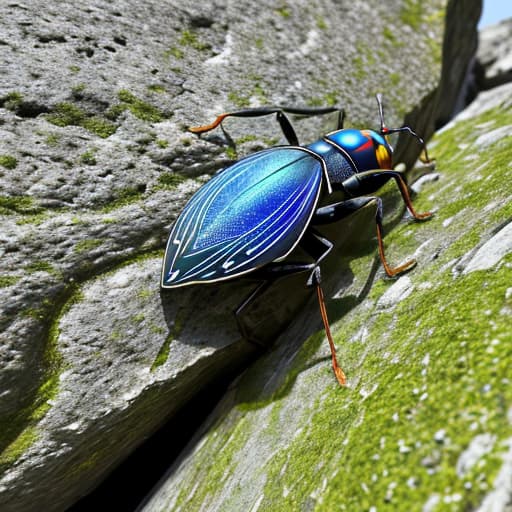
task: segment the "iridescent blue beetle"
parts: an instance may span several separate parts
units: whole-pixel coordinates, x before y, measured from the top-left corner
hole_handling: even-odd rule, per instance
[[[261,279],[262,283],[236,310],[237,321],[241,312],[275,277],[298,272],[308,272],[307,285],[316,287],[322,318],[331,350],[333,368],[340,385],[346,384],[345,376],[337,361],[321,287],[320,263],[334,245],[316,231],[314,226],[335,222],[373,201],[377,202],[376,220],[379,255],[387,275],[393,276],[408,270],[415,264],[414,259],[396,268],[389,267],[384,254],[382,220],[382,201],[377,197],[370,196],[391,178],[396,181],[406,206],[416,220],[430,218],[431,212],[418,214],[412,206],[407,186],[400,172],[392,169],[392,148],[387,138],[391,133],[408,132],[422,144],[427,162],[428,158],[424,141],[407,126],[391,129],[385,127],[381,96],[377,95],[381,124],[380,131],[343,129],[344,111],[336,108],[308,109],[269,107],[243,110],[221,114],[212,124],[189,129],[198,134],[215,128],[227,117],[254,117],[275,114],[290,145],[270,148],[250,155],[219,172],[193,196],[175,222],[169,237],[163,263],[161,288],[174,288],[203,283],[212,283],[235,278],[251,273],[251,277]],[[304,115],[317,115],[338,112],[338,129],[307,146],[300,146],[293,128],[285,113]],[[299,244],[314,260],[300,264],[283,262]],[[328,202],[334,190],[343,201]]]

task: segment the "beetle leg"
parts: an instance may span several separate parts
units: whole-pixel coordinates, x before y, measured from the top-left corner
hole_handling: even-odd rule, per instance
[[[292,125],[285,113],[309,117],[312,116],[321,115],[338,112],[337,129],[342,129],[345,115],[344,110],[338,107],[312,108],[280,107],[258,107],[220,114],[212,123],[196,127],[190,127],[189,131],[200,134],[214,129],[221,124],[226,117],[260,117],[276,113],[275,114],[284,135],[290,145],[299,145],[298,138]]]
[[[320,311],[327,339],[330,347],[333,371],[340,385],[345,387],[346,383],[346,376],[342,369],[337,362],[336,351],[330,328],[324,296],[321,286],[321,273],[319,263],[326,257],[333,247],[332,242],[310,229],[301,242],[301,246],[315,259],[313,270],[307,282],[308,286],[315,286],[316,288]]]
[[[255,338],[252,338],[248,332],[245,326],[240,319],[243,310],[247,308],[250,304],[270,286],[271,282],[269,281],[264,281],[256,287],[244,300],[237,308],[234,313],[238,328],[243,338],[256,345],[263,348],[266,346],[261,342]]]
[[[266,266],[255,272],[255,276],[266,279],[258,286],[251,293],[240,305],[235,311],[235,317],[239,328],[244,338],[261,346],[262,344],[256,340],[251,339],[240,319],[242,311],[248,307],[272,282],[274,278],[301,272],[310,271],[310,275],[307,281],[307,285],[316,287],[317,294],[322,320],[331,352],[332,365],[334,373],[340,385],[345,387],[346,383],[345,374],[337,362],[336,351],[329,324],[323,291],[321,287],[321,274],[319,264],[327,255],[334,245],[327,239],[312,231],[308,231],[301,242],[301,245],[307,253],[311,255],[315,260],[313,263],[274,263]]]
[[[401,173],[394,170],[372,170],[362,172],[355,174],[346,180],[341,184],[344,191],[353,197],[363,195],[369,190],[375,190],[382,185],[382,178],[393,178],[396,182],[405,204],[412,216],[417,220],[422,220],[430,218],[433,214],[431,212],[417,213],[412,204],[407,185]],[[374,187],[371,185],[375,182],[378,186]]]
[[[397,275],[413,268],[416,264],[416,260],[410,260],[403,264],[397,267],[391,267],[388,263],[385,255],[383,239],[383,213],[382,200],[378,197],[368,196],[351,199],[319,208],[315,213],[312,221],[315,225],[326,224],[338,221],[373,201],[376,201],[376,214],[375,218],[376,222],[379,257],[386,273],[389,277],[393,277]]]
[[[337,362],[336,351],[330,328],[323,291],[320,284],[321,280],[320,268],[316,267],[314,274],[314,278],[321,315],[327,339],[330,347],[332,364],[333,371],[339,383],[342,387],[346,385],[346,377],[344,372]]]
[[[251,336],[247,329],[241,320],[244,311],[277,279],[289,275],[309,271],[313,271],[315,267],[315,263],[271,263],[254,272],[252,275],[255,279],[261,279],[262,281],[242,302],[234,311],[234,315],[239,329],[243,337],[250,342],[261,347],[267,346],[263,342]]]

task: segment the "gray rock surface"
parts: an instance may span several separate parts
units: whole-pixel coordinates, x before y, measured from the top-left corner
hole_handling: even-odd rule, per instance
[[[193,394],[223,372],[242,367],[254,356],[254,348],[240,337],[231,312],[254,285],[243,283],[163,295],[159,292],[159,266],[169,226],[190,195],[214,172],[236,157],[219,132],[197,139],[185,127],[206,122],[222,111],[265,104],[329,104],[337,101],[346,108],[350,122],[357,126],[377,126],[374,93],[385,92],[388,125],[398,125],[406,117],[424,136],[432,133],[436,120],[447,117],[472,54],[481,2],[409,2],[297,3],[276,6],[274,2],[136,2],[132,0],[52,3],[37,1],[0,4],[0,197],[2,274],[0,278],[0,507],[2,511],[63,510],[90,489]],[[286,286],[263,297],[247,320],[269,340],[292,318],[295,309],[308,298],[306,291],[292,294],[296,300],[283,310],[273,307],[290,294]],[[283,140],[271,119],[260,123],[234,122],[227,127],[237,143],[238,156]],[[298,122],[301,140],[314,140],[330,121]],[[410,154],[400,153],[407,162],[414,159],[419,149],[413,145]],[[466,17],[455,16],[464,3]],[[446,43],[455,33],[460,38],[452,44]],[[440,50],[444,34],[444,62]],[[446,31],[443,20],[448,9]]]
[[[501,85],[512,80],[512,17],[496,24],[485,27],[479,32],[479,43],[477,55],[477,59],[480,69],[478,80],[480,88],[487,89]]]

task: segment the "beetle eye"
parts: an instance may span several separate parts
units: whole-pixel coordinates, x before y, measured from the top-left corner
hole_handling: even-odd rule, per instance
[[[376,157],[378,162],[381,169],[391,169],[392,163],[392,159],[391,155],[392,150],[390,146],[388,147],[383,145],[379,145],[376,149]]]

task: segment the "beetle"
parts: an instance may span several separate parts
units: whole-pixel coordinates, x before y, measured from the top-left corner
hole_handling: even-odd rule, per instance
[[[424,141],[408,125],[390,129],[385,125],[381,94],[376,95],[381,125],[379,131],[343,128],[344,110],[336,107],[318,108],[262,107],[222,113],[210,124],[188,129],[198,134],[213,130],[228,117],[256,117],[275,114],[288,144],[256,152],[234,163],[215,175],[193,195],[176,220],[169,235],[162,267],[161,287],[167,289],[234,279],[248,274],[262,282],[237,309],[235,315],[241,331],[240,314],[276,277],[307,271],[306,285],[316,288],[320,311],[331,353],[333,371],[340,385],[346,385],[346,377],[337,360],[322,289],[320,265],[334,244],[318,233],[314,226],[336,222],[372,201],[376,202],[376,225],[379,256],[386,274],[391,277],[407,271],[415,265],[414,259],[392,268],[385,258],[382,227],[383,211],[381,199],[371,195],[391,179],[395,180],[405,204],[415,220],[429,219],[431,212],[417,213],[412,204],[407,185],[401,173],[393,168],[392,158],[393,150],[389,140],[391,133],[407,132],[422,145],[426,162],[430,162]],[[293,127],[286,114],[308,116],[336,113],[338,117],[337,129],[308,145],[300,145]],[[299,245],[312,258],[312,262],[296,263],[285,262],[286,258]]]

